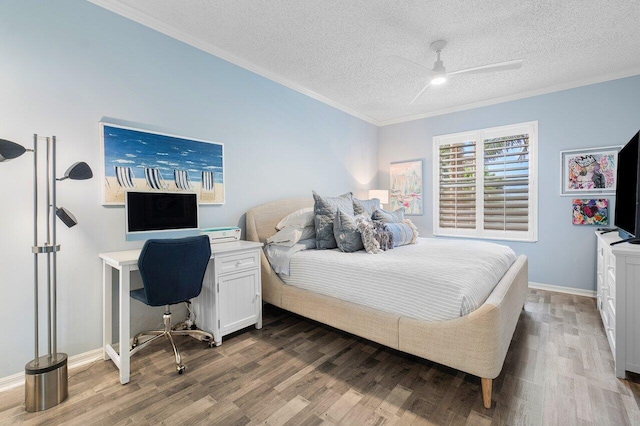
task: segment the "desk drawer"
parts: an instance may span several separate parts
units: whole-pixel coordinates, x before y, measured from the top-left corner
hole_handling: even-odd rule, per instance
[[[222,274],[241,271],[253,268],[257,268],[259,264],[259,251],[250,251],[252,252],[237,253],[229,255],[219,256],[215,256],[216,268],[219,274]]]

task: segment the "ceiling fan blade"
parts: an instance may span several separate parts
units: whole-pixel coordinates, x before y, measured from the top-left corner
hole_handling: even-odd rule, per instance
[[[422,89],[414,98],[410,103],[411,104],[412,104],[420,98],[426,90],[430,87],[431,83],[428,83],[427,85],[422,88]]]
[[[424,73],[428,76],[435,74],[432,70],[424,66],[411,61],[402,57],[395,55],[391,55],[387,58],[395,62],[403,65],[408,66],[415,70],[419,72]]]
[[[522,68],[523,60],[521,59],[485,65],[466,69],[456,71],[447,73],[447,76],[455,75],[460,74],[467,74],[482,73],[500,71],[517,69]]]

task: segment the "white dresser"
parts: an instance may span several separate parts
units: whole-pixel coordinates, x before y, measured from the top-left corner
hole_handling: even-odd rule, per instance
[[[624,378],[626,370],[640,374],[640,245],[633,245],[625,242],[611,247],[610,243],[620,240],[617,231],[605,234],[596,233],[597,239],[597,306],[600,313],[615,363],[616,377]]]
[[[199,296],[191,301],[196,317],[195,322],[198,327],[213,334],[216,347],[222,343],[222,337],[248,326],[255,325],[259,330],[262,326],[262,311],[261,288],[260,253],[262,243],[242,241],[215,244],[211,246],[212,256],[205,274],[202,290]]]

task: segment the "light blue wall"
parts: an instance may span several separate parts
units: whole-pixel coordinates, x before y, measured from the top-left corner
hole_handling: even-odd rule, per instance
[[[59,348],[71,356],[101,347],[102,297],[100,252],[140,247],[141,242],[125,243],[123,208],[100,206],[100,146],[98,124],[100,120],[225,143],[226,205],[201,208],[201,226],[243,225],[245,210],[265,202],[292,196],[310,196],[312,189],[331,196],[351,190],[363,196],[372,182],[377,184],[378,152],[376,127],[303,95],[81,0],[40,1],[32,0],[2,0],[0,10],[0,137],[29,145],[33,133],[59,136],[58,166],[63,170],[74,161],[86,160],[97,174],[92,181],[64,182],[58,186],[60,204],[72,211],[81,223],[72,229],[58,228],[62,250],[59,256]],[[0,378],[23,371],[24,365],[33,358],[33,329],[31,233],[31,160],[27,156],[0,165],[0,272],[0,340],[3,344]]]
[[[380,128],[379,135],[379,187],[389,188],[389,162],[425,158],[424,201],[425,215],[411,217],[423,236],[432,235],[433,190],[432,185],[432,136],[537,120],[539,133],[538,164],[539,190],[539,240],[535,243],[503,242],[519,253],[529,257],[529,280],[535,282],[595,291],[595,227],[572,225],[572,197],[560,197],[560,151],[568,149],[623,145],[640,129],[640,76],[627,78],[475,109],[448,114]],[[608,196],[612,213],[615,205],[613,196]],[[439,96],[434,91],[431,96]]]
[[[540,146],[540,228],[538,244],[510,243],[516,251],[530,256],[532,281],[588,289],[594,289],[594,239],[591,228],[571,226],[570,198],[559,197],[559,150],[564,149],[622,144],[640,127],[640,77],[636,77],[377,129],[366,123],[298,93],[81,0],[3,0],[0,9],[0,137],[29,145],[33,133],[59,136],[58,168],[63,169],[76,160],[86,160],[97,174],[94,180],[59,184],[59,202],[73,212],[81,223],[72,229],[58,228],[62,251],[59,256],[59,348],[72,356],[101,346],[102,297],[101,268],[97,253],[139,247],[140,243],[125,243],[123,208],[100,206],[100,149],[98,122],[104,118],[115,123],[225,143],[227,204],[201,208],[202,226],[243,225],[243,214],[248,208],[278,198],[309,195],[311,188],[330,195],[352,190],[362,197],[369,187],[388,186],[388,162],[419,158],[425,158],[425,216],[413,218],[425,236],[431,233],[431,142],[434,135],[538,119]],[[1,340],[9,349],[1,353],[0,378],[19,372],[32,357],[33,302],[32,298],[31,171],[29,158],[22,158],[0,165],[0,295]]]

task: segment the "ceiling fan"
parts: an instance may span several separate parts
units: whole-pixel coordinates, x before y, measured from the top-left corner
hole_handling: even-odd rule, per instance
[[[413,99],[410,103],[411,104],[418,100],[431,85],[440,85],[447,81],[450,76],[465,74],[473,74],[509,70],[518,69],[522,67],[523,60],[521,59],[479,66],[451,72],[447,72],[443,62],[440,57],[441,52],[448,43],[444,40],[438,40],[430,44],[430,49],[436,52],[437,58],[432,69],[430,69],[401,57],[393,55],[404,63],[410,65],[426,74],[428,82]]]

